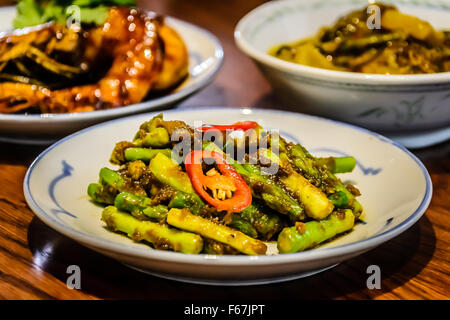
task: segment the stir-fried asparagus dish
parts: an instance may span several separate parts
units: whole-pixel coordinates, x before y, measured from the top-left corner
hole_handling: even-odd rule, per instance
[[[123,234],[136,241],[146,243],[154,248],[192,254],[238,255],[267,255],[268,242],[276,242],[279,253],[293,253],[314,248],[352,230],[364,210],[357,198],[361,194],[355,186],[343,183],[337,175],[353,171],[357,161],[352,157],[314,157],[301,145],[288,141],[275,131],[267,131],[254,121],[237,122],[230,125],[205,125],[194,128],[179,120],[164,120],[161,113],[140,126],[132,141],[121,141],[116,144],[109,160],[115,169],[105,167],[100,169],[98,182],[89,185],[86,191],[93,202],[104,207],[101,218],[110,230]]]
[[[438,31],[428,22],[416,17],[400,12],[395,6],[377,3],[375,6],[370,5],[364,9],[355,11],[341,18],[332,26],[323,27],[316,35],[293,43],[278,45],[270,50],[270,54],[283,60],[309,66],[340,71],[345,71],[378,74],[426,74],[450,71],[450,30],[444,31]]]

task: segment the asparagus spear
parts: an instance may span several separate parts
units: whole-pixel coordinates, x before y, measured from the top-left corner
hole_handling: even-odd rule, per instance
[[[119,190],[125,183],[123,179],[119,173],[115,171],[105,167],[101,169],[99,173],[100,183],[105,186],[109,186],[117,190]]]
[[[136,134],[133,141],[137,146],[148,145],[157,148],[159,148],[170,144],[170,138],[173,133],[182,131],[187,134],[191,135],[192,139],[193,131],[185,122],[177,120],[173,120],[169,121],[163,120],[163,115],[159,114],[141,125],[138,132]],[[148,136],[148,134],[154,132],[152,135]],[[150,139],[145,142],[146,138]],[[162,131],[166,129],[166,132]]]
[[[199,214],[199,213],[202,207],[203,209],[204,204],[202,200],[195,194],[182,192],[183,191],[177,191],[175,195],[171,200],[169,203],[168,207],[171,208],[188,208],[192,211],[191,212],[195,214]]]
[[[167,207],[163,205],[159,205],[153,206],[150,198],[140,196],[127,192],[120,192],[116,197],[114,202],[114,206],[121,210],[129,212],[134,216],[140,220],[144,220],[146,216],[147,217],[160,221],[165,219],[168,211]]]
[[[292,192],[293,192],[296,197],[304,206],[307,215],[315,219],[321,220],[327,217],[332,211],[334,207],[332,203],[320,189],[313,185],[306,179],[292,168],[287,154],[283,150],[280,154],[279,157],[273,153],[268,149],[260,149],[260,157],[264,157],[278,164],[282,168],[283,174],[279,174],[279,181]]]
[[[324,166],[333,173],[343,173],[352,172],[356,165],[356,160],[354,157],[348,156],[346,157],[334,157],[320,158],[316,158],[316,163],[320,166]]]
[[[115,192],[110,191],[99,183],[90,183],[88,187],[87,192],[91,199],[95,202],[103,204],[113,204],[114,202],[115,196]]]
[[[149,168],[150,170],[158,180],[172,187],[176,190],[191,194],[195,192],[190,181],[189,177],[186,172],[183,172],[180,166],[175,163],[168,157],[162,153],[158,153],[149,163]]]
[[[192,214],[186,209],[178,209],[172,208],[167,215],[167,223],[181,229],[197,233],[204,237],[208,238],[227,244],[245,254],[252,255],[265,254],[267,249],[266,245],[261,241],[252,238],[239,231],[233,229],[204,218]]]
[[[171,149],[153,149],[143,148],[131,147],[124,150],[124,157],[127,161],[131,161],[140,160],[146,163],[150,163],[148,162],[155,157],[158,153],[162,153],[168,157],[170,158],[171,156]]]
[[[142,140],[142,145],[147,147],[158,148],[164,147],[170,144],[170,138],[168,132],[165,128],[161,127],[156,127],[158,128],[154,128],[148,133],[145,136]]]
[[[228,245],[211,239],[205,238],[203,239],[204,243],[204,244],[202,253],[214,255],[236,255],[240,254],[240,252],[232,247]]]
[[[203,246],[203,240],[199,235],[170,228],[169,226],[149,221],[140,221],[132,216],[119,210],[113,206],[108,206],[103,210],[102,219],[112,231],[119,231],[126,234],[135,241],[140,241],[144,240],[152,244],[157,249],[171,250],[184,253],[194,254],[201,253]]]
[[[284,146],[283,144],[281,149],[279,147],[279,156],[274,153],[271,149],[260,148],[258,152],[260,159],[265,159],[270,160],[270,163],[274,163],[278,165],[279,169],[277,173],[278,178],[278,182],[293,193],[298,201],[303,204],[307,215],[315,219],[324,219],[333,211],[333,204],[320,189],[313,185],[293,168]]]
[[[159,123],[164,121],[163,118],[163,113],[160,113],[148,121],[147,121],[140,125],[140,130],[144,130],[145,132],[149,132],[153,129],[156,128]],[[139,131],[136,135],[135,139],[137,139],[139,136]]]
[[[260,198],[271,208],[283,214],[287,214],[292,221],[297,221],[305,219],[305,211],[303,206],[301,205],[266,175],[262,175],[259,168],[255,165],[249,164],[242,165],[235,163],[233,166],[240,175],[246,180],[253,192],[255,197]]]
[[[87,193],[94,202],[106,204],[113,204],[115,197],[121,190],[125,183],[123,179],[120,174],[110,169],[105,167],[100,170],[99,175],[99,183],[91,183],[88,187]]]
[[[230,226],[234,227],[245,233],[250,236],[255,233],[251,229],[256,230],[258,239],[269,240],[283,228],[287,223],[277,214],[273,212],[268,208],[260,204],[259,202],[253,201],[253,203],[248,207],[241,212],[233,215],[233,218],[230,224]],[[252,227],[252,229],[240,222],[234,222],[236,221],[244,221]],[[241,224],[241,226],[237,228],[236,224]],[[248,229],[248,233],[244,231]]]
[[[293,171],[288,176],[280,178],[280,181],[295,194],[298,200],[304,205],[306,213],[309,217],[320,220],[326,218],[332,211],[334,207],[330,200],[326,196],[320,189],[314,186],[307,180],[299,174]]]
[[[259,236],[257,231],[250,222],[245,219],[239,214],[232,214],[232,219],[228,226],[238,230],[250,237],[255,238],[255,239]]]
[[[332,194],[328,196],[328,198],[335,207],[340,208],[346,208],[349,202],[347,197],[345,193],[341,191],[337,191],[337,192]]]
[[[354,225],[355,217],[350,209],[339,211],[334,211],[327,219],[319,221],[312,221],[304,223],[298,221],[295,226],[283,229],[279,235],[277,242],[277,246],[280,253],[291,253],[305,250],[313,247],[325,241],[330,239],[339,234],[352,229]]]
[[[181,206],[180,201],[184,201],[187,205],[191,204],[195,204],[195,209],[193,210],[197,213],[203,205],[203,202],[195,191],[187,174],[181,170],[181,167],[175,163],[168,157],[162,153],[158,153],[149,163],[149,169],[159,181],[168,185],[178,191],[190,196],[183,196],[181,193],[174,198],[171,206],[176,207]]]
[[[317,185],[321,185],[323,181],[326,181],[333,191],[344,193],[348,200],[346,207],[352,209],[356,219],[359,217],[363,209],[360,203],[356,199],[355,195],[352,194],[341,181],[340,179],[335,176],[332,172],[323,167],[318,166],[316,160],[303,146],[296,144],[287,149],[288,155],[296,167],[305,175],[312,180],[316,181]],[[284,142],[281,138],[279,142]]]

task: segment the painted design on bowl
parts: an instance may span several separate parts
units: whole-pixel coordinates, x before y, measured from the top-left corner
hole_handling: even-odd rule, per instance
[[[57,184],[57,183],[66,178],[72,176],[72,172],[74,171],[74,168],[64,160],[61,161],[62,167],[62,173],[52,179],[48,187],[48,193],[56,208],[51,209],[51,212],[58,218],[58,214],[62,213],[63,214],[67,215],[73,218],[78,218],[74,214],[69,212],[62,207],[57,200],[55,194],[55,188]]]

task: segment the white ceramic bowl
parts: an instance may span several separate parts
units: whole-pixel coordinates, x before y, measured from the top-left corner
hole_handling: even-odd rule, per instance
[[[189,76],[182,84],[169,94],[140,103],[119,108],[82,113],[62,114],[18,115],[0,114],[0,141],[30,144],[49,144],[65,136],[78,130],[100,122],[132,114],[140,113],[151,110],[165,108],[190,96],[210,83],[220,67],[223,59],[223,50],[217,38],[209,32],[189,23],[168,16],[166,22],[179,32],[186,44],[189,55]],[[15,7],[0,8],[0,31],[10,30],[16,12]]]
[[[281,135],[294,142],[300,142],[314,155],[320,156],[335,155],[352,155],[358,160],[354,172],[340,176],[345,181],[350,181],[360,189],[362,195],[359,199],[365,209],[364,218],[365,224],[357,224],[352,232],[316,249],[293,254],[258,256],[241,256],[191,255],[154,249],[107,230],[100,219],[102,208],[90,202],[86,192],[89,183],[97,181],[99,169],[105,166],[115,168],[107,162],[116,141],[131,140],[140,124],[151,118],[154,114],[139,115],[111,121],[88,128],[61,140],[44,151],[30,166],[24,181],[24,194],[30,207],[42,221],[63,234],[94,250],[111,257],[133,268],[159,276],[184,281],[211,284],[234,285],[270,283],[303,277],[318,272],[371,249],[398,235],[414,224],[426,210],[432,195],[431,180],[423,164],[404,148],[379,135],[357,127],[316,117],[279,111],[226,108],[200,108],[165,112],[165,119],[185,121],[191,125],[200,119],[205,123],[228,124],[241,120],[255,120],[267,129],[279,129]],[[272,252],[275,246],[270,244]]]
[[[269,55],[267,51],[276,45],[297,40],[316,34],[321,26],[334,24],[338,18],[356,9],[361,9],[368,4],[368,0],[288,0],[268,2],[253,10],[241,19],[235,29],[235,41],[239,48],[253,59],[287,105],[298,111],[319,115],[352,123],[377,131],[394,134],[433,130],[444,130],[450,126],[450,72],[421,75],[381,75],[334,71],[301,65],[285,61]],[[385,3],[393,3],[403,12],[417,16],[431,23],[435,28],[450,30],[450,1],[438,0],[423,1],[409,0],[387,1]],[[450,137],[450,131],[440,140]]]

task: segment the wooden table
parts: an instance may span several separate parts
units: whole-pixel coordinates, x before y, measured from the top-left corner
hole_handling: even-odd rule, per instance
[[[308,278],[284,283],[249,287],[212,287],[180,283],[145,275],[127,268],[115,261],[94,252],[49,228],[38,219],[27,206],[22,189],[23,179],[28,166],[44,148],[16,145],[0,144],[0,298],[7,299],[189,299],[197,300],[250,299],[261,301],[290,298],[295,299],[448,299],[450,295],[450,269],[449,256],[450,234],[450,141],[440,145],[415,152],[424,162],[432,178],[434,189],[431,205],[419,222],[401,235],[376,249],[342,264],[330,270]],[[179,107],[214,105],[265,107],[276,108],[280,106],[270,87],[250,60],[237,50],[233,40],[233,29],[238,20],[261,1],[212,1],[208,0],[186,1],[144,1],[141,5],[196,24],[209,30],[218,36],[225,50],[225,60],[222,68],[212,84],[196,95],[183,102]],[[81,290],[69,290],[66,285],[67,275],[66,270],[70,264],[78,264],[82,271]],[[382,274],[381,289],[368,290],[366,286],[367,275],[366,268],[373,264],[380,266]]]

